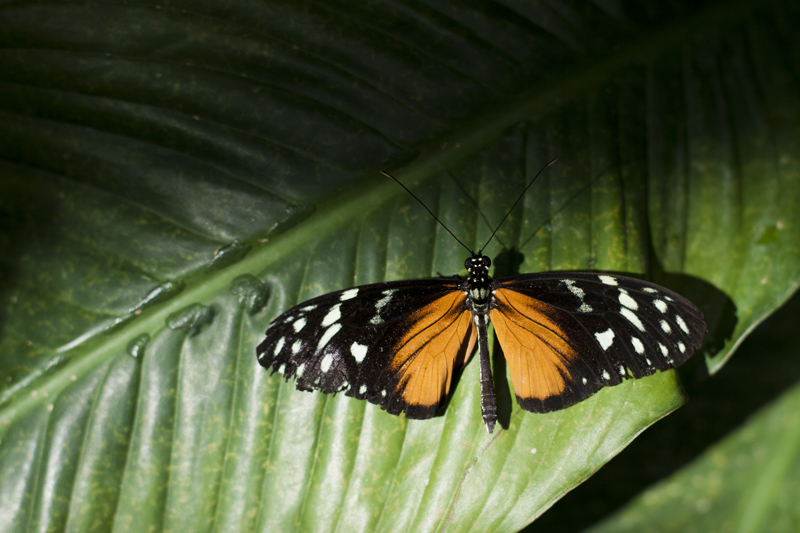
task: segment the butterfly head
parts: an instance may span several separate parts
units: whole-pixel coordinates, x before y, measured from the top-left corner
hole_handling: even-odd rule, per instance
[[[481,274],[488,275],[488,269],[491,265],[491,261],[489,257],[485,256],[479,252],[474,254],[465,260],[465,267],[470,274],[470,278],[475,274]]]

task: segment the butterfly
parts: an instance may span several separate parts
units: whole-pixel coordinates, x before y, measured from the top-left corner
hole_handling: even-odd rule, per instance
[[[468,362],[477,343],[480,365],[481,415],[490,434],[498,420],[488,343],[488,326],[491,322],[503,353],[518,404],[527,411],[542,413],[563,409],[587,398],[603,387],[617,385],[624,379],[639,378],[683,364],[701,344],[706,328],[701,311],[683,296],[653,283],[615,274],[591,272],[545,272],[494,279],[489,275],[490,258],[467,247],[445,227],[471,254],[465,261],[467,278],[434,278],[376,283],[332,292],[304,302],[283,313],[271,323],[256,351],[259,364],[296,381],[296,388],[366,399],[392,414],[418,419],[432,418],[449,395],[454,373]],[[556,160],[541,169],[517,199],[517,203],[540,174]],[[418,200],[403,184],[384,172]],[[442,222],[420,201],[436,221]]]

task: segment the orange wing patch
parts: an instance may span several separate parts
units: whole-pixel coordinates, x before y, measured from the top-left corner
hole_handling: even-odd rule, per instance
[[[507,362],[516,396],[523,399],[544,399],[558,395],[564,392],[570,379],[568,364],[576,358],[577,354],[568,341],[563,331],[553,319],[559,313],[548,305],[508,289],[497,289],[493,292],[499,307],[490,311],[490,317]]]
[[[461,291],[455,291],[434,301],[416,312],[411,316],[408,330],[396,345],[396,352],[389,367],[398,377],[397,391],[402,393],[403,400],[408,404],[414,406],[435,407],[449,392],[454,367],[465,364],[473,350],[477,334],[476,327],[473,323],[471,313],[465,306],[466,295]]]

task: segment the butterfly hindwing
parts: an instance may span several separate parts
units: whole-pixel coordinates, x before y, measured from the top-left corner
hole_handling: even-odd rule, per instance
[[[305,302],[289,310],[274,320],[257,350],[259,363],[264,367],[283,374],[288,379],[295,376],[297,387],[302,390],[319,390],[326,393],[344,392],[348,396],[369,400],[394,414],[405,412],[408,418],[431,418],[449,391],[453,370],[464,364],[474,344],[475,334],[471,315],[465,304],[467,298],[459,280],[434,278],[411,281],[379,283],[333,292]]]
[[[490,313],[497,336],[507,361],[518,402],[526,411],[547,412],[567,407],[588,397],[604,386],[618,385],[624,378],[638,378],[681,365],[700,345],[706,328],[700,311],[682,296],[652,283],[617,275],[573,272],[524,275],[495,280],[493,284],[495,302]]]

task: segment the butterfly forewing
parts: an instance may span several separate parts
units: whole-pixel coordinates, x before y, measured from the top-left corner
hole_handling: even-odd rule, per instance
[[[602,387],[617,385],[624,378],[638,378],[681,365],[700,346],[705,330],[702,314],[693,304],[678,294],[657,285],[628,277],[606,274],[561,272],[523,275],[494,281],[494,303],[491,315],[497,336],[505,355],[518,401],[523,408],[537,412],[547,412],[567,407],[590,396]]]
[[[430,279],[372,284],[327,294],[305,302],[289,310],[274,320],[257,350],[259,363],[288,378],[295,377],[298,389],[319,390],[326,393],[344,392],[349,396],[368,400],[395,414],[405,411],[408,418],[431,418],[449,391],[453,370],[465,363],[474,343],[475,334],[470,312],[465,304],[467,296],[458,280],[435,278]]]

